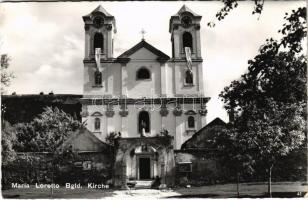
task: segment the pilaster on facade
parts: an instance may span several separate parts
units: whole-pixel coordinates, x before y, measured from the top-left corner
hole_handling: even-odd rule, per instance
[[[168,83],[167,76],[167,68],[166,64],[161,64],[161,94],[163,97],[167,96],[167,87]]]

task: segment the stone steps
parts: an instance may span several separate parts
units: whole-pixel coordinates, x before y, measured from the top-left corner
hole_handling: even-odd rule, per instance
[[[133,182],[136,182],[135,188],[138,189],[147,189],[151,188],[151,183],[152,185],[153,180],[136,180]]]

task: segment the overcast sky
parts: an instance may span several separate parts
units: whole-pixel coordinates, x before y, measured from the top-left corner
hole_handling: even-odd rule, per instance
[[[251,14],[253,10],[253,2],[240,2],[239,7],[228,15],[225,20],[216,23],[214,28],[206,27],[207,23],[214,20],[216,12],[222,7],[222,3],[213,1],[205,2],[196,1],[192,2],[177,2],[96,2],[62,3],[6,3],[0,4],[0,32],[1,42],[0,53],[8,53],[12,59],[10,67],[16,76],[8,90],[8,95],[14,91],[18,94],[38,94],[41,90],[45,93],[52,91],[57,94],[82,94],[83,78],[84,34],[84,28],[82,16],[88,14],[100,4],[111,14],[116,18],[117,32],[115,40],[115,57],[130,48],[141,40],[140,32],[143,27],[146,31],[145,40],[171,57],[171,45],[168,27],[170,16],[176,13],[184,3],[196,13],[202,15],[201,28],[202,50],[206,95],[212,99],[208,104],[208,122],[217,117],[219,117],[228,122],[227,116],[217,95],[233,80],[237,79],[247,70],[247,61],[256,55],[259,47],[264,43],[265,39],[271,37],[277,38],[281,36],[276,32],[282,27],[284,14],[300,6],[306,6],[305,1],[265,1],[265,6],[261,16]]]

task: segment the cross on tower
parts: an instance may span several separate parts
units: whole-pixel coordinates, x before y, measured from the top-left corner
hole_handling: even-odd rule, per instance
[[[140,33],[142,34],[142,40],[144,40],[144,36],[146,32],[142,27],[142,29]]]

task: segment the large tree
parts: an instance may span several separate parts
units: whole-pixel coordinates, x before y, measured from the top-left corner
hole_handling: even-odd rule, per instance
[[[235,174],[237,185],[237,197],[241,196],[240,195],[239,184],[241,175],[253,174],[254,170],[253,167],[255,163],[251,155],[246,153],[247,148],[243,144],[237,130],[236,130],[231,126],[227,127],[222,127],[214,129],[213,130],[212,140],[209,140],[207,145],[216,150],[211,155],[215,159],[217,159],[220,164],[226,168],[228,172]]]
[[[237,133],[236,140],[240,141],[240,145],[246,149],[247,154],[251,155],[258,164],[262,165],[266,168],[268,176],[268,191],[271,196],[271,172],[278,158],[285,156],[303,144],[305,136],[306,128],[305,119],[306,121],[306,85],[307,61],[302,46],[307,34],[306,19],[306,8],[300,8],[293,10],[290,15],[286,14],[285,18],[287,22],[283,26],[281,31],[282,39],[278,41],[271,38],[267,40],[264,45],[260,47],[259,54],[253,59],[248,61],[248,72],[242,75],[240,79],[232,82],[220,95],[225,104],[225,108],[234,119],[233,125]]]
[[[56,107],[54,108],[50,107],[46,107],[43,112],[30,123],[20,123],[16,125],[17,131],[17,142],[15,145],[15,149],[19,151],[47,152],[53,152],[61,146],[62,144],[73,132],[82,127],[81,121],[80,122],[61,110]]]
[[[16,157],[16,154],[13,148],[13,144],[15,143],[16,139],[16,132],[15,128],[10,125],[9,122],[5,121],[2,121],[1,128],[2,128],[1,133],[1,151],[2,161],[2,165],[6,165],[13,161]]]

